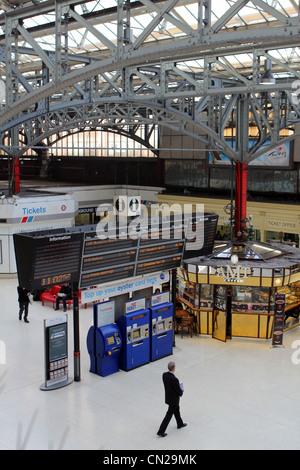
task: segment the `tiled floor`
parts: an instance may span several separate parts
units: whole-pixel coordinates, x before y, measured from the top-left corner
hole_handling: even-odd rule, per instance
[[[168,436],[162,439],[155,435],[166,410],[161,375],[165,370],[170,358],[165,358],[128,372],[121,371],[104,379],[89,372],[89,358],[86,347],[86,334],[92,322],[92,308],[80,309],[81,351],[81,381],[55,391],[41,391],[40,386],[44,381],[44,351],[43,320],[57,315],[50,306],[43,307],[38,301],[30,306],[29,325],[19,321],[15,279],[0,279],[1,301],[0,360],[0,449],[22,449],[147,450],[179,449],[183,450],[220,449],[300,449],[300,401],[298,395],[300,391],[300,365],[294,364],[293,358],[298,359],[295,341],[300,340],[300,328],[286,333],[284,337],[284,348],[270,348],[270,341],[243,339],[233,339],[225,344],[206,336],[177,338],[172,358],[176,363],[176,375],[184,382],[185,392],[181,402],[182,417],[189,425],[177,431],[174,418],[167,429]],[[73,349],[72,310],[69,315],[69,356],[72,363]]]

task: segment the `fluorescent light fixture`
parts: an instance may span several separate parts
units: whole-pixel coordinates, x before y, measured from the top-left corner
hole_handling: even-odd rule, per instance
[[[260,80],[260,84],[265,85],[272,85],[276,83],[276,79],[275,78],[271,72],[272,66],[271,60],[270,59],[266,59],[265,64],[265,71]]]

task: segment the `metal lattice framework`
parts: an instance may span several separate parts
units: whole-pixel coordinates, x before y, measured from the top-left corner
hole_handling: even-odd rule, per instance
[[[0,17],[0,57],[3,95],[0,116],[1,147],[12,157],[17,158],[27,149],[42,142],[45,138],[62,130],[88,126],[123,130],[129,125],[131,138],[135,138],[135,131],[140,125],[165,126],[190,136],[205,146],[218,149],[235,162],[249,163],[269,149],[262,145],[269,141],[269,148],[295,138],[295,125],[300,119],[300,110],[297,90],[300,78],[300,54],[298,49],[300,26],[299,4],[292,0],[239,0],[233,1],[221,0],[109,0],[94,2],[49,0],[18,5],[2,0],[3,13]],[[268,86],[260,84],[266,58],[270,61],[277,82]],[[249,145],[249,128],[254,128],[256,143]],[[234,149],[227,141],[229,128],[236,141]],[[146,133],[143,144],[150,146]],[[80,41],[73,38],[80,33]]]

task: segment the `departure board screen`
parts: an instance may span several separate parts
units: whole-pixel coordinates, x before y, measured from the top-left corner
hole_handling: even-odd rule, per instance
[[[33,278],[32,282],[32,286],[36,289],[53,285],[58,284],[75,282],[79,280],[80,274],[81,258],[83,238],[83,233],[70,233],[59,236],[51,236],[47,238],[37,239],[36,241]]]
[[[57,284],[79,282],[79,288],[86,288],[109,282],[166,270],[175,269],[181,265],[181,260],[212,253],[218,218],[217,214],[191,214],[188,220],[183,216],[179,221],[177,216],[164,217],[153,219],[136,219],[128,221],[127,228],[123,224],[107,231],[107,237],[103,236],[99,238],[98,226],[76,227],[39,232],[23,233],[14,235],[14,240],[17,268],[20,285],[31,290],[41,290]]]
[[[182,254],[184,246],[184,241],[172,242],[171,243],[167,241],[163,244],[161,240],[160,243],[161,244],[145,248],[140,248],[138,255],[138,261],[147,260],[151,260],[157,258],[165,258],[177,254]]]
[[[124,250],[122,251],[113,252],[106,254],[96,254],[92,256],[86,257],[83,258],[83,263],[82,268],[83,272],[89,271],[95,269],[106,268],[134,262],[135,262],[136,258],[136,250]]]
[[[65,233],[55,233],[46,235],[37,233],[27,234],[18,234],[14,236],[15,249],[18,271],[19,283],[22,287],[26,287],[31,290],[37,289],[43,289],[58,284],[78,282],[80,277],[81,262],[83,241],[83,233],[79,232]]]
[[[209,214],[198,217],[200,218],[192,218],[191,222],[188,228],[186,235],[187,239],[183,259],[188,259],[201,256],[204,256],[212,253],[214,245],[218,221],[218,216],[215,214]]]
[[[112,281],[118,280],[125,279],[129,277],[133,277],[135,272],[135,264],[131,264],[126,266],[116,267],[112,269],[98,270],[93,272],[87,273],[82,273],[80,283],[81,288],[89,287],[98,285]]]
[[[109,238],[104,240],[97,238],[97,234],[95,232],[93,235],[89,234],[86,235],[85,239],[83,255],[91,255],[96,254],[115,251],[127,249],[131,249],[136,248],[138,243],[138,239],[133,239],[129,238],[123,239],[115,238],[111,239]]]
[[[143,275],[147,274],[161,271],[166,270],[170,270],[175,268],[180,267],[182,258],[181,254],[180,256],[173,257],[164,259],[160,259],[143,263],[139,263],[137,264],[136,275]]]

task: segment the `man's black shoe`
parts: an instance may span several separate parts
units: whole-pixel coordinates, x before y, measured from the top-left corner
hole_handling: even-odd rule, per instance
[[[163,437],[167,436],[167,433],[161,433],[157,432],[157,435],[161,437]]]
[[[26,317],[24,320],[24,322],[29,323],[29,321]]]
[[[188,425],[186,424],[188,423],[183,423],[182,425],[178,426],[178,429],[182,428]]]

